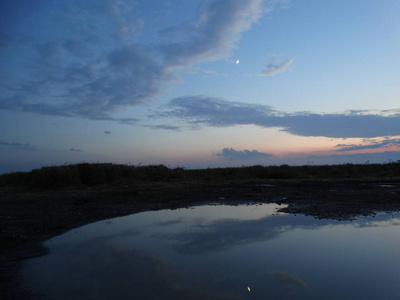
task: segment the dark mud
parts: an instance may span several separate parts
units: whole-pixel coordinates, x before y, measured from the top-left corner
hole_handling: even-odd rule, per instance
[[[136,186],[128,185],[108,186],[47,191],[0,189],[0,299],[36,299],[34,295],[20,287],[19,271],[25,259],[47,254],[47,249],[40,244],[46,240],[74,228],[96,221],[150,210],[175,209],[203,204],[222,203],[233,205],[257,203],[270,203],[287,204],[280,210],[289,213],[310,215],[320,219],[352,220],[362,215],[374,215],[377,211],[394,212],[400,211],[400,180],[368,181],[276,181],[271,180],[260,182],[241,182],[219,184],[174,182],[141,184]]]

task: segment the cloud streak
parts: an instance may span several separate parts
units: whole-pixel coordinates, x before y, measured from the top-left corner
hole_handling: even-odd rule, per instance
[[[36,149],[28,143],[24,144],[20,143],[12,143],[0,141],[0,148],[11,149],[17,150],[32,151]]]
[[[361,163],[361,164],[369,162],[373,163],[378,162],[382,163],[383,162],[390,162],[399,161],[400,151],[383,151],[385,152],[371,153],[364,153],[346,154],[346,153],[326,155],[313,155],[306,157],[306,159],[313,160],[316,164],[321,163],[331,163],[338,164],[351,162],[354,163]]]
[[[388,138],[384,140],[379,142],[374,140],[371,141],[369,140],[366,141],[366,144],[358,144],[360,145],[352,144],[339,144],[334,147],[338,148],[336,151],[340,152],[347,151],[360,150],[371,149],[388,148],[392,146],[400,146],[400,139],[388,139]]]
[[[381,113],[375,111],[368,115],[368,111],[360,111],[354,110],[349,112],[330,114],[324,114],[301,112],[289,114],[284,112],[278,111],[267,105],[253,104],[238,102],[230,102],[220,98],[201,96],[187,96],[172,99],[167,107],[167,110],[159,114],[158,117],[169,117],[178,118],[193,128],[199,128],[200,126],[221,127],[226,127],[240,125],[254,125],[265,128],[280,128],[281,130],[294,135],[303,136],[316,136],[335,138],[369,138],[400,135],[400,110],[385,111]]]

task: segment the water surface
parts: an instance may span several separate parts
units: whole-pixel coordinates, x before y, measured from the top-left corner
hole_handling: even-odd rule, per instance
[[[50,250],[50,255],[30,260],[23,271],[23,277],[26,287],[48,299],[400,299],[400,258],[399,215],[382,214],[349,222],[316,219],[299,215],[277,214],[275,204],[240,206],[202,206],[186,209],[144,212],[129,216],[98,222],[73,230],[46,242]]]

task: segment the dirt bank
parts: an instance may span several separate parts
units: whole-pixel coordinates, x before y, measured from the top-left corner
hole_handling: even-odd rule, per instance
[[[290,213],[311,215],[317,218],[329,218],[343,220],[353,219],[360,215],[368,215],[378,211],[394,212],[400,210],[400,180],[363,181],[269,181],[225,183],[221,184],[182,182],[171,182],[110,185],[90,188],[86,187],[45,191],[19,190],[3,188],[0,192],[0,299],[34,299],[34,296],[20,288],[18,274],[24,259],[46,254],[46,249],[40,245],[45,240],[74,228],[99,220],[150,210],[173,209],[207,203],[225,203],[229,204],[271,202],[289,204],[281,210]]]

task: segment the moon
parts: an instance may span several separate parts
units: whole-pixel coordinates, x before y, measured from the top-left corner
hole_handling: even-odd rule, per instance
[[[236,60],[236,64],[239,64],[239,60]]]

